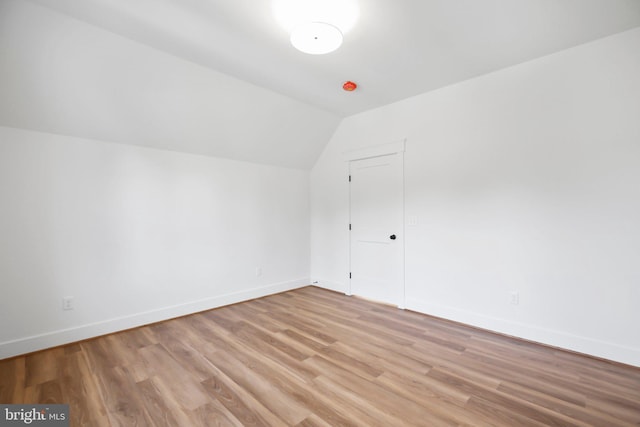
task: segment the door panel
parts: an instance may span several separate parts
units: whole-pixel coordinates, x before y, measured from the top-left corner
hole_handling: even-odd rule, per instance
[[[398,153],[350,162],[350,212],[351,218],[350,251],[351,293],[375,300],[402,306],[404,297],[403,256],[403,174],[402,153]]]

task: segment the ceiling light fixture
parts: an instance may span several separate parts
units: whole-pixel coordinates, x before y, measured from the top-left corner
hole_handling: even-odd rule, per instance
[[[277,20],[290,34],[290,41],[296,49],[309,54],[325,54],[335,50],[341,46],[344,34],[352,28],[357,20],[359,13],[357,0],[273,0],[272,7],[273,14]]]
[[[340,30],[333,25],[321,22],[310,22],[296,27],[291,34],[290,41],[295,48],[305,53],[312,54],[325,54],[333,51],[340,47],[343,40],[343,36]]]

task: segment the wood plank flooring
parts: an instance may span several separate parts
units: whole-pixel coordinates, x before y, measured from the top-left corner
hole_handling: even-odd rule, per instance
[[[70,403],[71,426],[509,426],[640,426],[640,369],[607,362],[517,340],[415,313],[312,287],[308,287],[53,349],[0,361],[0,403]]]

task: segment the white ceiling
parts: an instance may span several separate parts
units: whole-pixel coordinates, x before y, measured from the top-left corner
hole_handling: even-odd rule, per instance
[[[335,52],[322,56],[306,55],[295,50],[288,42],[288,35],[278,24],[273,16],[269,0],[34,0],[33,1],[147,45],[342,116],[357,113],[539,57],[635,27],[640,26],[640,0],[359,0],[360,17],[354,28],[346,34],[343,46]],[[354,80],[361,86],[355,93],[347,93],[340,89],[344,80]]]
[[[361,15],[337,51],[321,56],[303,54],[290,46],[288,33],[278,25],[272,13],[272,0],[0,0],[0,125],[64,135],[158,148],[286,167],[311,169],[340,122],[341,118],[640,26],[640,0],[358,0]],[[340,89],[344,80],[355,80],[360,87],[351,94]]]

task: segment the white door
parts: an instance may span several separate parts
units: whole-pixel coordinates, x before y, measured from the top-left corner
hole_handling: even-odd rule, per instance
[[[403,152],[371,158],[350,161],[350,261],[351,294],[403,307],[404,303],[404,279],[403,178]]]

